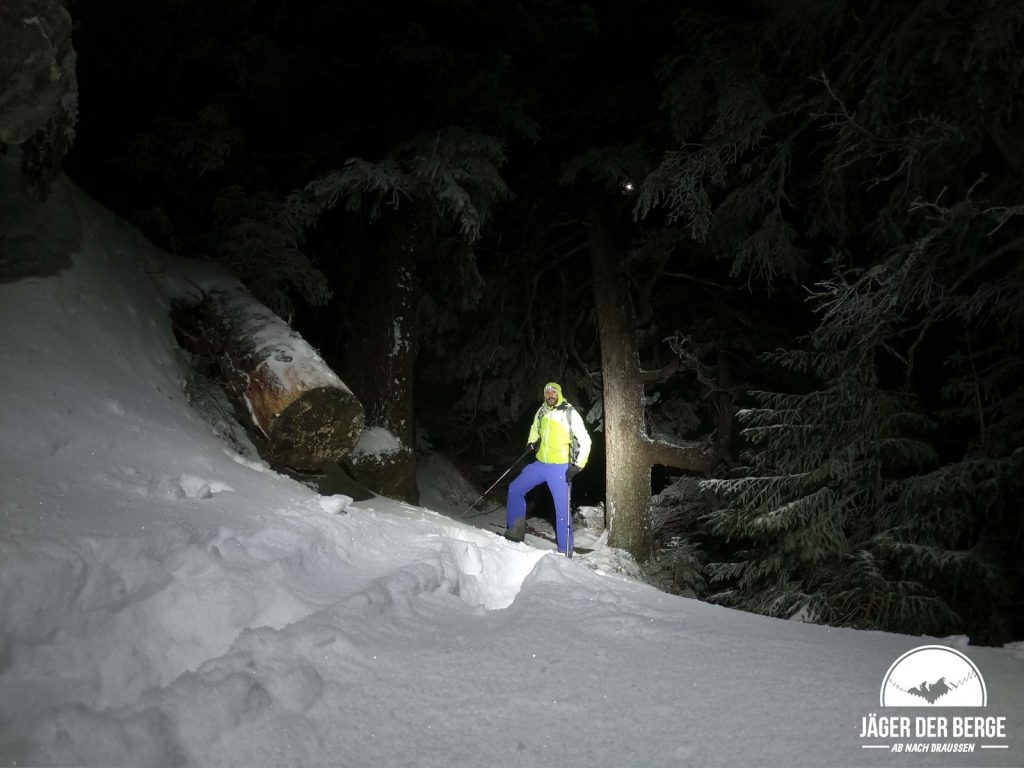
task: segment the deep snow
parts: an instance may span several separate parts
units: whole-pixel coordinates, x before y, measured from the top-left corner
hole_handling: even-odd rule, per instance
[[[19,201],[9,161],[0,160],[0,264],[30,254],[57,264],[70,253],[71,268],[0,286],[0,765],[477,766],[1007,766],[1024,764],[1024,648],[969,647],[965,638],[927,638],[847,630],[769,619],[665,594],[611,569],[615,554],[603,550],[567,561],[549,548],[510,544],[486,528],[493,515],[462,522],[450,518],[475,497],[436,455],[423,462],[419,480],[426,509],[379,497],[357,502],[345,495],[324,496],[244,455],[189,404],[187,366],[172,337],[166,307],[182,263],[171,261],[65,180],[43,206]],[[913,647],[936,642],[958,647],[976,663],[989,689],[985,709],[879,708],[879,687],[892,662]],[[934,739],[860,738],[863,717],[886,716],[1004,716],[1006,738]],[[900,741],[973,743],[971,754],[892,754],[886,747]]]

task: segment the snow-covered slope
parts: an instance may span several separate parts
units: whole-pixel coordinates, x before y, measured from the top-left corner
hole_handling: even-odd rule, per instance
[[[476,766],[1019,765],[1024,761],[1024,651],[963,647],[988,682],[988,706],[982,710],[880,709],[879,685],[896,657],[933,639],[850,631],[767,619],[668,595],[584,561],[510,542],[434,511],[380,498],[355,503],[345,496],[323,497],[232,449],[191,406],[185,392],[188,373],[168,327],[165,257],[66,181],[44,206],[19,202],[8,168],[0,161],[0,270],[4,251],[70,257],[69,269],[0,286],[0,765]],[[911,739],[860,738],[862,722],[871,715],[979,715],[1004,718],[1005,738],[931,740],[974,744],[969,754],[893,754],[877,747]],[[428,486],[423,498],[441,500],[443,491]]]

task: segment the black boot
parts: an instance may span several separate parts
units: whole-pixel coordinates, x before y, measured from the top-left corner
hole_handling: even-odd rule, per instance
[[[507,539],[514,542],[523,542],[525,537],[525,516],[516,521],[514,525],[506,530],[506,532],[502,535]]]

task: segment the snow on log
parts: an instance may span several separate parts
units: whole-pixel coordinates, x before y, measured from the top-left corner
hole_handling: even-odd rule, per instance
[[[201,286],[190,280],[202,293],[188,298],[177,296],[172,304],[172,316],[180,342],[191,351],[216,356],[229,388],[243,402],[255,426],[268,440],[271,461],[296,470],[318,470],[326,464],[338,463],[349,454],[364,429],[364,410],[357,398],[305,340],[236,281],[222,277],[212,281],[204,280]]]

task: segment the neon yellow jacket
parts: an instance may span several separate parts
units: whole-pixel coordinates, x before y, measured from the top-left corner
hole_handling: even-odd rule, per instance
[[[540,406],[533,420],[527,443],[538,443],[536,454],[537,460],[548,464],[572,463],[581,468],[585,466],[589,457],[592,441],[586,430],[582,417],[563,397],[560,385],[550,381],[544,388],[554,388],[558,394],[555,406],[549,406],[545,403]]]

